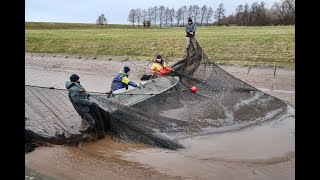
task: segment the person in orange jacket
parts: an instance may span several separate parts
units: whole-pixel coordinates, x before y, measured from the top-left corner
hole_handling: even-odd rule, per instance
[[[154,60],[154,64],[153,62],[151,69],[150,67],[150,71],[152,75],[156,75],[156,76],[158,75],[167,76],[169,73],[174,71],[174,70],[167,66],[166,65],[166,64],[162,58],[161,55],[157,55],[156,59]]]

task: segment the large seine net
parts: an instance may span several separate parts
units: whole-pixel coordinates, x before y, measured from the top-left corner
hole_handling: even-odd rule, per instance
[[[107,111],[109,115],[105,117],[108,127],[109,132],[124,140],[138,142],[170,149],[183,148],[178,139],[199,135],[220,132],[237,129],[271,119],[275,118],[285,112],[287,107],[286,103],[279,99],[269,95],[236,78],[225,71],[213,62],[209,62],[208,58],[194,37],[192,39],[185,58],[171,65],[179,79],[178,83],[165,91],[154,95],[147,94],[115,94],[115,96],[109,98],[105,95],[92,95],[92,97],[100,106],[103,110]],[[134,98],[134,96],[145,97],[143,101],[129,105],[121,103],[124,99]],[[198,91],[194,94],[190,89],[195,85]],[[147,87],[150,80],[146,83]],[[166,77],[169,79],[173,77]]]
[[[192,38],[185,58],[170,66],[175,70],[174,76],[152,79],[145,82],[145,88],[120,93],[108,98],[107,94],[92,93],[92,98],[99,104],[101,112],[104,118],[106,131],[123,140],[137,142],[170,149],[183,148],[178,139],[199,135],[220,132],[237,129],[275,118],[285,112],[287,107],[286,103],[259,90],[234,77],[222,69],[213,62],[209,62],[208,58],[201,48],[196,39]],[[57,144],[74,144],[95,138],[79,132],[79,126],[82,120],[73,108],[67,95],[68,91],[64,89],[59,90],[25,85],[25,123],[26,137]],[[149,68],[144,66],[134,65],[133,69],[137,70],[135,75],[140,77],[148,72]],[[190,89],[197,86],[197,92],[193,93]]]

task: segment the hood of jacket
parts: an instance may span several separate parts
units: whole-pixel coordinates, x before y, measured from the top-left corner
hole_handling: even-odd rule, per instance
[[[70,89],[73,85],[77,85],[76,82],[72,82],[68,81],[65,83],[65,87],[68,89]]]

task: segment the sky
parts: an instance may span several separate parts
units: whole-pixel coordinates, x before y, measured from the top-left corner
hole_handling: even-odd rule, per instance
[[[238,5],[247,3],[250,5],[255,2],[265,2],[267,8],[270,8],[274,2],[280,2],[280,0],[209,0],[25,0],[25,22],[56,22],[79,23],[95,23],[99,15],[103,13],[107,19],[109,24],[131,24],[127,21],[130,10],[139,8],[143,9],[147,9],[151,7],[162,5],[166,7],[177,9],[184,5],[188,6],[193,5],[198,5],[200,8],[204,5],[212,7],[214,11],[221,2],[226,10],[226,15],[233,13]]]

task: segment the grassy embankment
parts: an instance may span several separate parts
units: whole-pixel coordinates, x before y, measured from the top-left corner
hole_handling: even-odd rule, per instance
[[[149,60],[159,53],[167,60],[182,59],[185,55],[185,46],[186,44],[184,27],[172,27],[144,29],[142,27],[138,28],[131,25],[107,25],[102,27],[92,24],[52,23],[34,23],[28,22],[25,25],[26,42],[25,40],[26,52],[35,53],[56,53],[69,54],[92,55],[104,55],[118,57],[127,57],[131,59],[138,59]],[[294,37],[295,30],[294,26],[278,26],[256,27],[224,26],[226,27],[197,27],[196,38],[209,59],[220,63],[254,65],[262,65],[273,66],[275,63],[280,66],[293,66],[295,59],[295,42]]]

